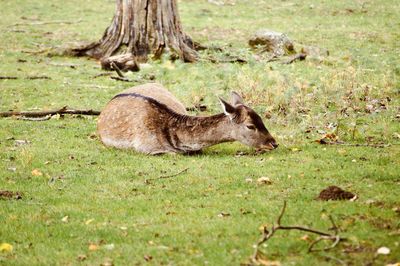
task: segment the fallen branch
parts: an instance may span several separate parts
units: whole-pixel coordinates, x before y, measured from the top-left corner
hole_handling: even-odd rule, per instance
[[[43,79],[50,80],[51,78],[47,76],[28,76],[30,77],[26,77],[26,79],[33,80]]]
[[[112,76],[109,78],[119,81],[130,82],[134,82],[137,80],[132,80],[125,77],[113,76]]]
[[[323,145],[338,145],[345,146],[364,147],[369,147],[380,148],[384,148],[388,147],[392,145],[397,145],[394,143],[395,144],[376,143],[346,143],[342,141],[330,141],[325,138],[314,141],[316,142]]]
[[[276,224],[272,224],[272,227],[269,229],[264,225],[262,238],[256,243],[254,253],[250,259],[252,263],[257,265],[258,258],[262,257],[263,253],[259,250],[261,245],[268,241],[277,231],[282,230],[297,230],[311,233],[319,235],[319,237],[311,243],[308,249],[308,252],[312,252],[324,250],[325,251],[336,247],[339,242],[346,239],[338,235],[339,228],[336,225],[332,217],[330,215],[329,218],[332,224],[332,230],[334,230],[334,234],[329,233],[314,229],[306,227],[300,226],[294,225],[296,226],[285,226],[281,225],[281,221],[284,215],[286,208],[286,202],[285,200],[280,214],[277,219]],[[323,240],[329,240],[333,242],[330,246],[320,249],[314,249],[313,247],[318,243]]]
[[[243,59],[244,58],[230,56],[230,57],[222,59],[214,58],[215,57],[211,57],[205,58],[212,63],[238,63],[242,64],[247,63],[247,60]]]
[[[107,72],[103,73],[100,73],[93,76],[94,79],[100,77],[109,76],[113,75],[113,72]]]
[[[10,26],[14,26],[31,25],[39,25],[56,24],[76,24],[82,22],[82,20],[80,19],[76,21],[64,21],[60,20],[50,21],[43,21],[25,22],[21,22],[10,25]]]
[[[125,78],[125,77],[121,71],[120,69],[115,62],[111,61],[111,64],[110,62],[112,69],[116,71],[119,77],[124,78]]]
[[[40,117],[28,117],[22,116],[18,117],[19,120],[32,121],[38,122],[41,121],[46,121],[51,119],[52,115],[46,115],[48,116]]]
[[[14,111],[0,112],[0,117],[10,117],[14,116],[29,117],[42,117],[51,116],[59,114],[59,115],[66,114],[92,115],[96,116],[100,114],[100,111],[96,111],[91,109],[88,110],[70,109],[66,106],[65,106],[60,109],[47,111],[37,111],[39,112],[23,111],[22,112]]]
[[[283,62],[283,64],[290,64],[298,60],[301,61],[305,60],[307,56],[307,54],[303,53],[299,53],[291,57],[286,61]]]
[[[5,80],[10,79],[14,80],[18,79],[18,77],[12,76],[0,76],[0,80]]]

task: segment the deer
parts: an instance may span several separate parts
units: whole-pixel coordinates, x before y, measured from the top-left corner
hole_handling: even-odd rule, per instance
[[[101,141],[105,146],[121,149],[132,149],[138,152],[151,155],[166,154],[187,154],[201,152],[204,148],[221,143],[237,141],[248,146],[261,150],[273,150],[279,146],[265,126],[261,118],[255,111],[245,104],[241,96],[235,92],[231,92],[231,99],[229,103],[219,97],[223,113],[207,116],[189,116],[185,107],[174,95],[161,85],[157,83],[148,83],[130,88],[114,96],[100,114],[97,125],[97,132]]]

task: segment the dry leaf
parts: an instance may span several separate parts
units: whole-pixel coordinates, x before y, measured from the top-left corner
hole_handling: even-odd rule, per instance
[[[84,222],[86,223],[84,224],[88,225],[94,221],[94,219],[90,219]]]
[[[258,229],[259,231],[264,232],[266,232],[264,231],[268,229],[268,224],[263,224],[265,225],[261,225]]]
[[[91,245],[90,243],[88,249],[91,251],[95,251],[99,249],[99,246],[95,244],[91,243]]]
[[[83,254],[79,255],[78,255],[77,259],[80,261],[83,261],[87,259],[87,256]]]
[[[7,243],[1,243],[0,246],[0,252],[12,252],[13,248],[13,246],[11,244]]]
[[[304,241],[309,241],[310,237],[309,239],[309,235],[305,234],[307,235],[303,235],[300,239]]]
[[[62,222],[67,223],[69,219],[69,216],[64,216],[61,220]]]
[[[218,214],[218,218],[219,216],[221,218],[230,216],[232,214],[225,212],[220,212],[222,213]]]
[[[38,169],[33,169],[31,173],[33,176],[43,176],[43,173]]]
[[[112,250],[116,247],[115,246],[114,244],[106,244],[108,245],[104,245],[104,248],[107,250]]]
[[[264,184],[267,185],[271,185],[272,183],[272,182],[269,177],[261,177],[257,179],[257,183],[260,185]]]

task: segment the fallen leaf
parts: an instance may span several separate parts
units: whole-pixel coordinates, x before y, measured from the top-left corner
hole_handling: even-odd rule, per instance
[[[385,247],[381,247],[377,250],[377,254],[383,255],[387,255],[391,253],[389,252],[391,252],[389,248]]]
[[[303,235],[300,239],[304,241],[309,241],[310,238],[309,235],[305,234],[307,235]]]
[[[113,244],[106,244],[108,245],[104,245],[104,249],[109,250],[113,250],[115,247],[115,245]]]
[[[94,219],[90,219],[84,222],[86,223],[84,224],[88,225],[94,221]]]
[[[31,173],[33,176],[43,176],[43,173],[38,169],[33,169]]]
[[[80,261],[83,261],[87,259],[87,256],[83,254],[79,255],[78,255],[77,259]]]
[[[269,177],[261,177],[257,179],[257,183],[260,185],[264,184],[267,185],[271,185],[272,183],[272,182]]]
[[[64,216],[61,220],[62,222],[67,223],[69,219],[69,216]]]
[[[144,255],[144,258],[146,261],[150,261],[154,258],[150,255]]]
[[[99,246],[95,244],[91,243],[91,245],[90,243],[88,249],[91,251],[95,251],[99,249]]]
[[[251,178],[246,178],[245,181],[247,183],[252,183],[253,181],[253,179]]]
[[[6,253],[12,252],[13,248],[14,247],[10,244],[8,243],[4,243],[0,244],[0,252],[8,252]]]
[[[268,224],[265,224],[261,225],[258,229],[259,231],[264,232],[267,230],[268,230]]]
[[[218,218],[219,216],[221,218],[230,216],[232,214],[225,212],[220,212],[222,213],[218,214]]]

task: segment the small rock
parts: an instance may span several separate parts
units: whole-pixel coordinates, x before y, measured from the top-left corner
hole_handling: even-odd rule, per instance
[[[277,32],[267,29],[260,29],[251,37],[249,41],[249,45],[253,48],[261,48],[263,52],[270,52],[273,56],[277,57],[290,54],[294,54],[295,52],[294,46],[291,40],[283,33]]]
[[[114,244],[106,244],[108,245],[104,245],[104,248],[107,250],[112,250],[116,247],[115,246]]]
[[[389,252],[391,252],[389,248],[385,247],[381,247],[377,250],[377,254],[383,255],[387,255],[391,253]]]

